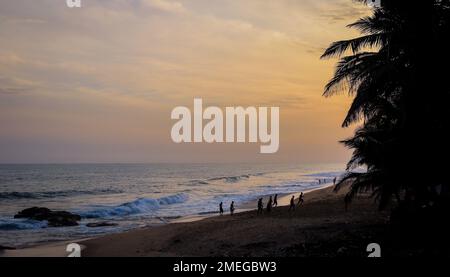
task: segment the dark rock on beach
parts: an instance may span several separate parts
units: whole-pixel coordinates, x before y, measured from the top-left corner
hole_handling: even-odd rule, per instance
[[[119,224],[108,222],[97,222],[93,223],[89,223],[85,226],[93,228],[100,227],[105,227],[116,226]]]
[[[41,207],[31,207],[33,208],[24,209],[14,216],[14,218],[24,218],[36,220],[40,221],[44,221],[44,220],[48,221],[48,226],[53,227],[78,226],[78,222],[77,221],[81,220],[81,216],[65,211],[53,211],[47,208]]]
[[[14,250],[17,248],[11,247],[0,245],[0,251],[7,250]]]

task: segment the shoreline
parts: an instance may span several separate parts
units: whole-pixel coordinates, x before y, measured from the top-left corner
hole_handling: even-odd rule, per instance
[[[302,192],[306,195],[312,192],[317,191],[323,190],[335,186],[332,184],[325,184],[323,186],[306,190],[305,191],[300,191],[292,193],[278,193],[278,207],[284,206],[288,206],[290,203],[290,197],[294,194],[296,202],[298,198],[297,196]],[[189,215],[170,220],[167,221],[167,224],[178,223],[182,223],[193,222],[213,217],[220,216],[218,211],[212,211],[206,213]],[[274,194],[268,194],[266,195],[262,195],[251,200],[245,202],[237,208],[235,214],[243,213],[245,212],[256,211],[257,201],[261,197],[265,199],[271,196],[274,196]],[[224,213],[224,215],[229,215],[229,211]],[[147,226],[142,228],[148,228]]]
[[[323,187],[305,191],[305,203],[294,213],[287,211],[291,194],[297,196],[301,192],[279,195],[279,206],[273,209],[272,213],[256,216],[256,209],[252,209],[257,203],[248,203],[232,216],[225,214],[221,216],[216,214],[206,215],[190,216],[170,221],[166,224],[140,228],[118,233],[109,234],[73,241],[63,241],[12,250],[5,250],[0,252],[0,257],[65,257],[69,253],[65,252],[65,245],[74,242],[79,243],[82,247],[82,256],[196,256],[195,241],[191,247],[189,241],[195,240],[199,237],[213,236],[212,240],[221,241],[232,240],[234,244],[237,240],[242,242],[251,241],[251,238],[245,238],[249,232],[242,233],[232,230],[232,236],[227,231],[229,225],[235,225],[257,231],[254,235],[260,238],[267,236],[272,237],[271,231],[265,231],[259,228],[274,224],[279,216],[280,225],[286,228],[295,227],[297,221],[305,221],[306,226],[313,227],[317,225],[327,224],[337,220],[335,212],[340,209],[346,219],[350,214],[344,211],[343,192],[334,193],[332,184]],[[205,255],[221,256],[227,253],[214,243],[207,243],[199,248],[210,248],[213,253],[205,253]],[[188,244],[177,251],[169,250],[167,245],[179,244],[183,240]],[[258,249],[264,245],[274,243],[273,238],[266,243],[262,242]],[[153,250],[141,250],[142,244],[146,246]],[[313,212],[313,214],[302,219],[305,213]],[[184,237],[187,233],[189,238],[178,239],[178,235]],[[122,241],[119,245],[110,242],[113,241]],[[364,205],[370,205],[365,198]],[[363,211],[354,210],[353,212],[359,213]],[[316,206],[322,206],[318,211]],[[253,255],[259,255],[257,250]],[[288,238],[278,237],[283,240]]]

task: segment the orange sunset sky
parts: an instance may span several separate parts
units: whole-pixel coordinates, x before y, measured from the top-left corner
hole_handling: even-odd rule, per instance
[[[331,42],[356,36],[356,32],[344,27],[368,13],[369,7],[348,0],[82,0],[82,8],[68,9],[64,0],[0,0],[0,163],[119,162],[294,162],[308,163],[329,162],[345,162],[351,153],[337,142],[350,136],[354,129],[342,129],[340,125],[349,106],[350,98],[344,95],[331,98],[322,97],[323,87],[332,75],[336,60],[319,60],[321,53]],[[280,106],[280,148],[277,154],[259,154],[259,144],[174,144],[169,136],[174,121],[170,119],[171,110],[178,105],[192,107],[194,97],[202,97],[205,106]]]

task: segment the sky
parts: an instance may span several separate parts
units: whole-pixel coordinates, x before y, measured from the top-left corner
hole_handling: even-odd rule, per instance
[[[344,94],[330,98],[322,97],[323,87],[332,76],[336,60],[320,60],[321,53],[333,41],[354,37],[358,34],[344,26],[368,14],[368,8],[351,0],[88,0],[82,0],[82,8],[67,8],[65,0],[0,0],[0,163],[151,162],[280,162],[315,163],[346,162],[352,153],[338,142],[352,135],[353,128],[340,128],[351,99]],[[172,109],[178,106],[186,106],[192,109],[194,97],[202,97],[204,106],[255,106],[280,107],[280,148],[276,154],[259,154],[260,143],[210,144],[174,144],[169,136],[174,122],[170,117]]]

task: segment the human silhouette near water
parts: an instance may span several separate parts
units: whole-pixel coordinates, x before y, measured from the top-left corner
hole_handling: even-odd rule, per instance
[[[271,195],[267,204],[266,209],[267,212],[271,212],[272,207],[273,203],[272,197]]]
[[[275,194],[273,201],[273,207],[277,207],[278,205],[277,197],[278,199],[278,194]]]
[[[257,214],[262,214],[263,212],[263,204],[264,206],[263,202],[263,198],[259,198],[258,203],[258,207]]]
[[[295,211],[295,196],[292,196],[290,202],[289,212],[290,210]]]
[[[222,216],[224,212],[223,207],[223,202],[220,202],[219,207],[220,216],[221,214]]]
[[[303,204],[304,200],[304,194],[302,191],[300,195],[299,194],[298,204],[296,205],[301,206],[299,205]]]
[[[234,205],[234,201],[232,201],[230,207],[230,215],[232,216],[234,213],[235,208]]]

